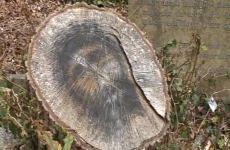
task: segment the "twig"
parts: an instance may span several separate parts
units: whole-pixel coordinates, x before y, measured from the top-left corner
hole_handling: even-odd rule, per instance
[[[209,109],[203,120],[201,122],[197,132],[195,133],[199,133],[203,122],[207,117],[209,115],[210,109]]]
[[[212,98],[213,96],[214,95],[224,91],[230,91],[230,89],[224,89],[213,93],[211,96]]]
[[[189,67],[184,77],[184,82],[185,80],[186,85],[190,84],[190,83],[192,80],[194,76],[194,74],[195,70],[194,72],[197,63],[199,52],[200,54],[200,46],[201,42],[199,37],[197,33],[195,34],[193,34],[193,39],[194,43],[191,44],[192,48],[191,55],[191,64],[190,62]]]
[[[3,79],[7,81],[20,88],[25,91],[28,91],[26,89],[19,85],[13,82],[6,77],[4,76],[2,76]]]
[[[129,18],[138,10],[140,6],[135,7],[137,8],[126,18]]]
[[[22,136],[24,136],[24,134],[27,138],[28,136],[28,135],[25,130],[23,126],[19,123],[19,121],[9,114],[6,114],[8,115],[3,118],[3,119],[12,121],[14,124],[22,130],[21,135]]]
[[[174,101],[174,99],[172,93],[172,88],[171,87],[176,88],[172,85],[174,81],[174,80],[178,78],[173,78],[172,82],[170,83],[170,94],[174,107],[175,114],[176,116],[177,124],[180,124],[179,123],[179,121],[177,111],[176,105]],[[177,129],[178,129],[178,125],[177,125]]]
[[[187,59],[184,63],[177,67],[176,66],[176,70],[187,64],[190,60],[191,59]]]
[[[206,77],[208,75],[211,68],[210,66],[208,69],[208,70],[204,76],[202,76],[200,80],[202,81],[202,79]]]
[[[24,112],[21,105],[20,104],[18,96],[16,95],[13,89],[11,91],[17,102],[17,104],[19,108],[20,111],[19,112],[21,117],[21,113],[29,120],[30,119],[28,115]]]
[[[0,58],[0,60],[1,62],[6,55],[6,51],[4,51],[4,52]]]
[[[17,30],[17,31],[26,37],[28,38],[30,37],[19,30]]]
[[[222,75],[215,76],[214,79],[225,76],[229,75],[227,74],[220,74]]]

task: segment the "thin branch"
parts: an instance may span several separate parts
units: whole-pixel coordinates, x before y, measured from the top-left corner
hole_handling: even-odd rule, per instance
[[[209,109],[204,118],[201,122],[199,127],[197,133],[199,133],[202,125],[203,121],[205,121],[208,115],[209,115],[210,109]]]
[[[215,76],[214,79],[225,76],[229,75],[227,74],[220,74],[222,75]]]
[[[230,91],[230,89],[224,89],[213,93],[211,96],[212,97],[214,97],[212,96],[221,92],[228,91]]]
[[[4,76],[2,76],[3,79],[7,81],[20,88],[25,91],[28,91],[26,89],[19,85],[13,82],[6,77]]]
[[[208,69],[208,70],[205,75],[201,77],[201,82],[202,80],[202,79],[206,77],[208,75],[211,68],[210,66]]]
[[[140,6],[135,7],[137,8],[126,18],[129,18],[138,10]]]
[[[170,83],[170,89],[169,87],[170,93],[170,94],[174,107],[175,114],[176,116],[177,124],[180,124],[179,123],[179,121],[177,111],[176,105],[172,94],[172,88],[171,87],[176,88],[172,85],[174,81],[174,79],[175,79],[177,78],[173,78],[172,82]],[[177,129],[178,129],[178,125],[177,125]]]

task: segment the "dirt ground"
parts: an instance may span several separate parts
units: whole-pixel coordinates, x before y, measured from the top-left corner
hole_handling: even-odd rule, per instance
[[[59,10],[64,7],[59,1],[51,0],[0,0],[0,63],[1,69],[7,73],[20,74],[26,72],[26,68],[24,63],[26,59],[28,47],[29,45],[31,36],[36,32],[36,28],[44,18],[45,18],[51,13],[55,11]]]

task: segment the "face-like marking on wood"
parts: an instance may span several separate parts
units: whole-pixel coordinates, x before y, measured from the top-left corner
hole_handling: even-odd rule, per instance
[[[31,59],[29,63],[30,78],[32,78],[40,97],[43,97],[45,102],[52,111],[54,115],[72,129],[87,143],[98,149],[111,150],[127,150],[139,147],[143,141],[147,141],[156,136],[165,128],[165,109],[166,103],[164,91],[164,81],[161,77],[160,71],[153,57],[153,52],[147,42],[143,41],[142,37],[139,32],[135,31],[133,26],[128,24],[123,20],[115,17],[113,13],[107,13],[104,17],[100,11],[96,11],[84,9],[73,9],[58,15],[49,20],[44,27],[40,29],[39,34],[34,40],[30,51]]]
[[[133,114],[144,115],[144,110],[140,100],[145,98],[136,84],[131,73],[131,69],[120,42],[112,36],[108,36],[103,30],[96,28],[100,25],[91,23],[84,28],[84,29],[76,27],[74,31],[75,38],[62,42],[65,45],[59,57],[58,62],[63,73],[63,78],[58,82],[66,81],[65,86],[73,100],[77,102],[76,104],[82,106],[86,115],[89,119],[99,123],[98,127],[105,128],[108,126],[113,126],[113,128],[105,130],[110,134],[111,134],[126,124],[130,124],[130,120],[126,118],[126,114]]]

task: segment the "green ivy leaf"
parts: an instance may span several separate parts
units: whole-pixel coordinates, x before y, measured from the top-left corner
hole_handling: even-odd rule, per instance
[[[193,100],[195,106],[197,107],[199,104],[199,96],[197,94],[193,94],[191,99]]]
[[[197,93],[197,87],[193,87],[195,88],[192,88],[192,92],[195,93]]]
[[[6,87],[12,89],[13,87],[13,83],[9,81],[6,82]]]
[[[211,141],[215,142],[217,138],[216,137],[216,136],[212,134],[211,137]]]
[[[173,84],[177,91],[181,92],[182,90],[182,84],[183,84],[181,79],[174,79],[174,80]]]
[[[115,6],[115,3],[108,1],[106,2],[110,5]]]
[[[172,46],[177,44],[177,42],[174,38],[173,40],[169,40],[167,44],[168,45]]]
[[[184,106],[182,105],[178,108],[180,108],[179,111],[179,112],[182,116],[184,113]]]
[[[168,49],[167,46],[163,46],[162,49],[164,51]]]
[[[0,117],[2,118],[7,116],[10,112],[9,113],[10,107],[11,106],[7,105],[6,106],[1,108],[0,111]]]
[[[221,148],[219,149],[223,149],[225,144],[225,142],[222,138],[221,140],[218,140],[218,146]]]
[[[97,0],[97,5],[103,5],[103,2],[99,0],[98,2]]]
[[[224,108],[224,109],[226,113],[230,113],[230,106],[226,105]]]
[[[17,137],[15,136],[19,135],[20,130],[18,128],[13,122],[10,122],[9,127],[9,129],[14,136]]]
[[[186,128],[184,125],[183,130],[181,134],[181,138],[187,139],[189,134],[188,135],[188,131],[187,126]]]
[[[200,45],[200,49],[204,51],[208,50],[207,46],[203,43]]]
[[[183,106],[187,106],[187,105],[189,101],[187,98],[186,100],[182,100],[184,101],[182,102]]]
[[[211,119],[213,123],[217,123],[219,119],[219,117],[217,116],[212,117]]]
[[[64,150],[70,150],[71,148],[71,146],[73,142],[73,136],[69,134],[65,137],[64,142],[65,143],[63,149]]]
[[[10,88],[2,87],[0,87],[0,92],[6,92],[12,90]]]
[[[42,139],[43,139],[48,149],[49,150],[61,150],[62,149],[61,144],[54,140],[53,141],[53,136],[51,132],[49,131],[44,131],[43,136],[42,134]]]
[[[176,89],[178,92],[182,92],[182,88],[180,87],[176,87]]]

